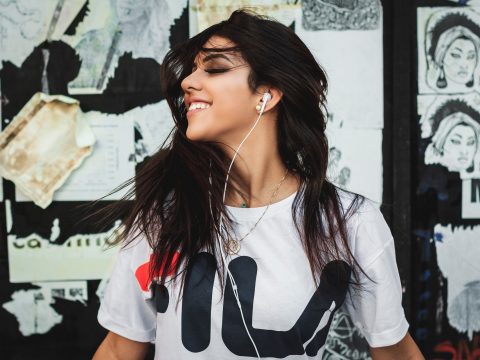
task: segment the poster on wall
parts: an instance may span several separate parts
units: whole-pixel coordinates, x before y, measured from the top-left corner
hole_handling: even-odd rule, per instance
[[[59,40],[78,13],[88,0],[45,0],[43,1],[0,1],[0,49],[2,49],[0,56],[0,70],[3,66],[2,61],[10,61],[19,68],[25,58],[32,52],[33,48],[46,40]]]
[[[333,128],[327,128],[326,134],[329,141],[329,161],[327,173],[328,178],[335,184],[340,187],[363,195],[380,204],[382,200],[383,179],[382,148],[382,130],[376,129],[337,129]],[[362,149],[361,156],[359,154],[360,147]]]
[[[480,179],[480,94],[475,92],[467,95],[418,95],[418,111],[420,118],[421,137],[426,143],[423,159],[424,165],[420,179],[419,193],[426,193],[433,190],[437,195],[437,213],[439,222],[460,224],[463,219],[471,219],[480,218],[480,200],[475,196],[478,192],[476,185]]]
[[[102,93],[113,74],[121,56],[126,53],[131,53],[133,58],[152,58],[160,64],[170,48],[170,29],[176,19],[180,17],[187,5],[187,0],[172,1],[158,0],[137,1],[115,0],[110,1],[98,0],[89,0],[88,5],[89,11],[86,17],[78,26],[74,35],[64,35],[61,40],[72,46],[82,62],[78,76],[68,84],[69,94],[89,94]]]
[[[420,94],[444,93],[449,94],[462,94],[480,90],[480,63],[479,59],[480,41],[480,8],[473,7],[469,8],[462,7],[448,8],[437,7],[433,8],[418,8],[417,15],[418,67],[418,88]]]
[[[480,331],[480,267],[478,259],[480,258],[480,250],[478,234],[480,233],[480,226],[463,228],[448,226],[437,224],[434,229],[434,238],[438,265],[443,275],[447,280],[447,310],[446,312],[449,324],[459,332],[467,335],[470,340],[472,340],[473,334]]]
[[[383,128],[383,118],[384,114],[383,99],[383,39],[382,10],[380,2],[376,0],[358,2],[354,5],[347,2],[338,2],[344,16],[320,17],[314,16],[316,10],[330,7],[335,8],[336,1],[311,0],[302,2],[302,9],[296,12],[295,32],[308,47],[327,74],[329,87],[327,97],[329,113],[335,122],[351,128],[370,128],[379,129]]]
[[[51,237],[47,239],[35,233],[22,237],[12,234],[7,235],[9,278],[11,283],[54,281],[85,280],[98,280],[104,278],[109,272],[119,248],[118,246],[110,247],[111,243],[121,231],[121,220],[117,221],[110,229],[103,233],[85,234],[76,234],[71,236],[62,244],[56,244],[59,226],[53,220]]]
[[[227,19],[233,11],[240,8],[247,7],[258,13],[266,15],[278,21],[287,26],[291,25],[295,19],[295,10],[300,8],[300,1],[296,0],[224,0],[220,2],[217,0],[189,0],[189,30],[190,38],[212,25]]]

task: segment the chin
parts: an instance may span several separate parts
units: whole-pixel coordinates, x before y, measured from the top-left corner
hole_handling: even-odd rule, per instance
[[[186,137],[191,141],[207,141],[211,140],[208,136],[203,129],[197,129],[189,127],[187,127],[186,133]]]

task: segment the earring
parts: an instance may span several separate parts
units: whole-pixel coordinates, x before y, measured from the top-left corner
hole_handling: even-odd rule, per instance
[[[442,65],[440,68],[440,73],[436,83],[437,87],[441,89],[445,88],[447,85],[447,79],[446,81],[444,70]]]
[[[474,77],[472,76],[471,80],[468,81],[465,85],[470,88],[471,87],[473,87],[474,83]]]
[[[255,105],[257,106],[255,107],[257,111],[260,111],[261,109],[261,104],[257,104],[259,105]]]

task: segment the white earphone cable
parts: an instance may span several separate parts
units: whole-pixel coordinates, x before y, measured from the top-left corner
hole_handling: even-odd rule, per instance
[[[247,325],[244,316],[238,293],[238,288],[233,276],[229,270],[224,249],[220,236],[217,236],[221,255],[224,263],[224,267],[226,268],[236,301],[240,312],[244,327],[251,342],[255,350],[258,359],[261,359],[258,349],[250,333]],[[266,104],[271,98],[270,94],[267,91],[262,98],[262,104],[259,112],[259,116],[236,150],[228,168],[223,191],[222,202],[225,203],[226,193],[230,173],[234,162],[241,148],[246,140],[250,135],[259,122],[260,119],[265,109]],[[219,232],[225,230],[222,213],[220,213],[219,222]],[[211,215],[213,220],[213,213],[211,205],[211,195],[209,192],[209,202]],[[210,169],[209,180],[212,186],[211,171]]]

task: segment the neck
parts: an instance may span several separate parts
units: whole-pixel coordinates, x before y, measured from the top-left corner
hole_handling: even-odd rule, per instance
[[[290,172],[286,174],[287,169],[278,152],[278,145],[276,137],[276,121],[270,121],[273,119],[263,118],[246,141],[241,148],[235,160],[232,170],[236,175],[234,181],[232,176],[228,184],[225,203],[228,205],[241,207],[244,202],[249,207],[267,206],[270,202],[277,202],[287,197],[297,190],[300,185],[296,176]],[[244,135],[235,141],[230,142],[229,146],[225,148],[231,159],[235,153],[233,149],[237,149]],[[277,188],[277,190],[273,199],[272,196]],[[277,186],[282,181],[280,187]]]

